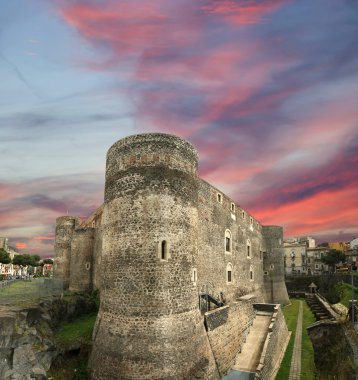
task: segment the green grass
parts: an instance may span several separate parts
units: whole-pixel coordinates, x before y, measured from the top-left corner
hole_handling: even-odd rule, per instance
[[[289,331],[291,331],[291,336],[284,356],[282,360],[281,365],[276,377],[276,380],[287,380],[289,377],[290,367],[292,356],[295,336],[297,320],[298,311],[299,307],[299,301],[295,299],[291,299],[291,305],[284,306],[282,310],[286,321],[286,323]]]
[[[353,299],[352,298],[352,289],[351,285],[344,283],[344,289],[343,296],[340,302],[341,303],[347,307],[349,307],[349,300]],[[354,294],[356,300],[358,297],[358,287],[356,286],[354,286]]]
[[[301,380],[313,380],[315,377],[314,354],[312,345],[306,329],[310,325],[316,321],[305,301],[303,305],[302,338],[301,361]],[[288,330],[292,332],[288,345],[279,370],[276,377],[276,380],[287,380],[289,376],[295,337],[299,304],[299,299],[291,299],[291,305],[286,306],[282,309],[284,314]]]
[[[310,339],[307,332],[307,327],[311,325],[316,322],[316,320],[309,307],[305,301],[303,304],[303,310],[302,333],[302,337],[301,360],[301,380],[310,380],[315,378],[315,373],[316,371],[314,361],[314,350]]]
[[[2,305],[15,306],[26,306],[37,301],[40,297],[40,288],[43,284],[43,279],[39,278],[29,280],[19,280],[12,283],[8,286],[0,289],[0,302]]]
[[[56,342],[65,347],[69,347],[74,344],[79,343],[82,345],[90,345],[91,343],[92,334],[96,318],[96,314],[91,314],[89,315],[83,315],[77,319],[72,322],[67,323],[63,325],[61,329],[55,336]]]
[[[53,364],[48,374],[48,379],[55,380],[89,380],[90,378],[87,370],[88,356],[90,349],[92,334],[96,318],[96,314],[85,314],[73,321],[62,325],[61,330],[55,334],[55,339],[57,344],[64,349],[67,350],[67,355],[56,363]],[[71,349],[78,348],[80,346],[79,354],[71,353]]]

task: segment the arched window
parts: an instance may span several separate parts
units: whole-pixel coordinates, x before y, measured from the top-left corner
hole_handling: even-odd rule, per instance
[[[249,239],[247,241],[247,257],[250,258],[251,258],[251,243]]]
[[[231,263],[228,263],[226,268],[227,282],[228,284],[233,282],[233,267]]]
[[[252,265],[250,267],[250,281],[253,281],[254,279],[254,269]]]
[[[164,239],[161,243],[161,260],[167,260],[168,256],[167,243]]]
[[[96,226],[96,222],[94,221],[92,221],[92,228],[95,228]]]
[[[232,250],[232,241],[231,234],[230,230],[227,229],[225,232],[225,252],[230,252],[231,254]]]

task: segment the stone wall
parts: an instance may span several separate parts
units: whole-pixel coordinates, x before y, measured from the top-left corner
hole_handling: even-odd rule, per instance
[[[284,259],[284,255],[282,243],[283,239],[283,228],[279,226],[264,226],[262,229],[264,249],[263,265],[264,275],[264,288],[265,294],[264,298],[266,302],[272,303],[289,304],[289,299],[285,283]]]
[[[255,311],[252,305],[254,298],[250,298],[245,300],[241,300],[234,302],[227,306],[205,313],[205,322],[212,351],[214,355],[219,372],[222,377],[233,366],[236,356],[240,351],[255,317]]]
[[[197,242],[198,216],[197,209],[196,152],[190,144],[177,137],[159,134],[134,136],[124,139],[113,145],[108,152],[107,159],[105,198],[102,220],[102,258],[103,278],[101,290],[101,303],[94,334],[94,346],[92,354],[92,378],[99,380],[116,380],[119,372],[122,379],[218,379],[216,368],[198,306],[198,300],[193,271],[197,266]]]
[[[220,359],[220,372],[227,370],[242,342],[253,312],[249,299],[234,302],[244,295],[253,294],[260,302],[277,292],[277,299],[286,302],[283,278],[283,259],[280,255],[279,238],[283,237],[280,227],[264,227],[252,216],[219,190],[197,177],[197,153],[190,143],[178,137],[164,134],[142,134],[128,137],[113,144],[107,155],[104,205],[80,226],[61,219],[56,234],[56,254],[63,269],[58,274],[71,280],[71,290],[100,287],[101,307],[98,315],[94,337],[95,343],[92,358],[92,379],[116,379],[120,372],[123,379],[189,379],[216,379],[218,375],[209,340],[216,346],[213,350]],[[221,293],[228,306],[227,323],[214,327],[214,316],[207,318],[210,331],[208,339],[198,307],[198,292],[204,291],[216,297]],[[264,249],[266,252],[266,265],[272,266],[272,283],[264,281]],[[81,269],[91,258],[92,277]],[[231,333],[241,337],[236,341],[228,344]],[[228,359],[223,359],[220,349],[227,351]],[[222,339],[214,337],[221,330]],[[69,255],[73,274],[69,270]],[[88,231],[94,227],[93,235]]]
[[[55,246],[54,274],[54,276],[63,280],[64,290],[68,288],[70,280],[70,272],[71,250],[71,244],[73,232],[80,223],[81,222],[80,218],[71,216],[63,216],[56,219]]]
[[[249,214],[223,193],[201,179],[198,179],[199,196],[198,201],[198,217],[200,221],[198,231],[198,289],[207,290],[215,296],[223,292],[227,302],[233,301],[245,294],[255,294],[261,299],[263,286],[261,225]],[[228,281],[227,271],[230,266],[232,271],[232,282]],[[228,252],[226,248],[226,236],[230,236],[230,247]],[[248,256],[248,242],[250,246],[250,251]]]
[[[315,365],[318,371],[319,378],[329,378],[333,374],[339,374],[341,379],[356,379],[358,375],[358,349],[356,331],[352,328],[351,323],[344,323],[333,320],[322,320],[315,323],[308,327],[307,331],[312,343],[314,350],[314,357]]]
[[[260,361],[256,371],[255,379],[261,380],[274,378],[279,368],[289,340],[290,334],[287,327],[280,305],[267,305],[266,303],[265,308],[270,307],[273,313],[271,321],[260,359]],[[262,310],[262,305],[254,305],[255,309]]]
[[[95,229],[90,227],[85,228],[77,228],[74,232],[72,237],[71,248],[70,275],[70,279],[69,290],[74,291],[88,291],[92,290],[93,282],[92,276],[93,270],[93,259],[94,237]]]

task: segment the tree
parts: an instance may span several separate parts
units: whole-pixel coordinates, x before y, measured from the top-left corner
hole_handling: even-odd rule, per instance
[[[17,265],[28,266],[39,266],[40,257],[37,255],[33,255],[26,254],[22,255],[15,255],[13,260],[13,264]]]
[[[0,249],[0,263],[7,264],[11,262],[10,256],[9,256],[8,252],[3,249]]]
[[[43,264],[53,264],[53,260],[51,259],[44,259],[43,262]]]
[[[322,256],[321,261],[325,264],[329,265],[332,269],[332,272],[335,265],[341,262],[343,263],[346,261],[346,257],[344,253],[340,251],[333,249],[327,252]]]
[[[14,265],[20,265],[24,266],[26,265],[24,261],[25,261],[24,259],[24,255],[15,255],[12,261]]]

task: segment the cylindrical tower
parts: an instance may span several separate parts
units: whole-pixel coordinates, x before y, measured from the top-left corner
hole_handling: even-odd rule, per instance
[[[264,250],[263,262],[264,278],[264,297],[266,302],[271,303],[289,304],[289,299],[285,283],[284,261],[283,240],[283,228],[280,226],[263,226],[262,230]]]
[[[142,134],[128,137],[115,143],[108,151],[106,173],[105,202],[102,220],[103,241],[102,256],[103,279],[101,289],[101,304],[95,328],[91,365],[92,379],[100,380],[135,379],[188,379],[192,378],[215,379],[216,369],[199,311],[195,285],[198,217],[197,210],[197,154],[193,146],[181,138],[164,134]]]
[[[88,227],[84,228],[79,228],[74,231],[72,238],[71,248],[70,273],[70,279],[69,290],[74,291],[88,291],[92,290],[93,257],[94,243],[94,228]]]
[[[80,224],[80,218],[71,216],[63,216],[56,219],[55,246],[55,252],[54,275],[55,277],[63,280],[63,286],[65,290],[69,287],[70,274],[71,242],[74,229]]]

